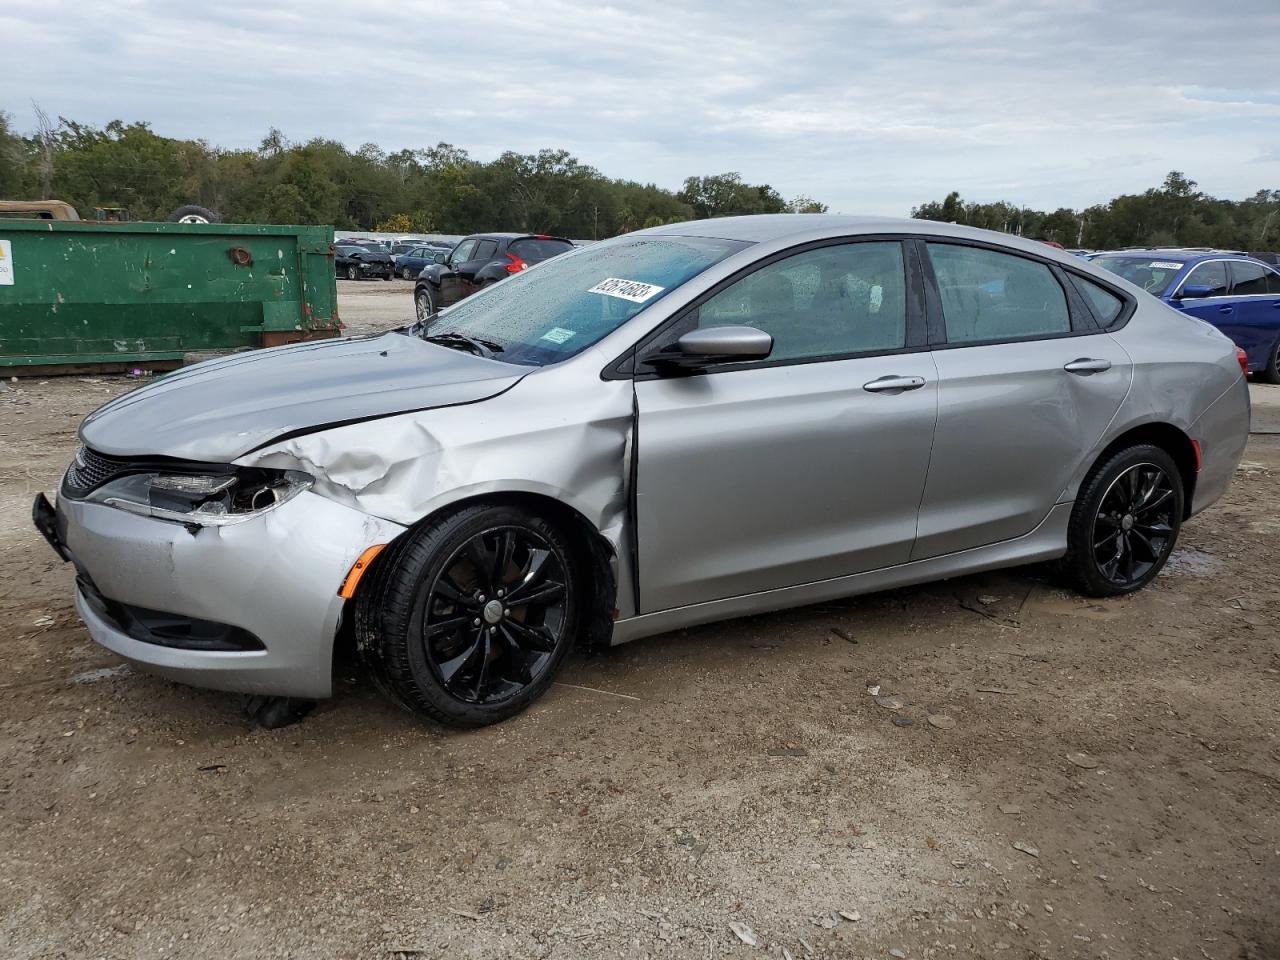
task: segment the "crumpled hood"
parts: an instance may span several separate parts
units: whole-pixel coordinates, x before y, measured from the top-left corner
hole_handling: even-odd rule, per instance
[[[208,462],[228,462],[283,435],[315,431],[329,426],[418,410],[476,402],[500,394],[521,379],[527,369],[424,342],[416,337],[390,333],[379,336],[315,342],[249,352],[202,363],[165,377],[107,403],[85,419],[80,429],[81,440],[96,451],[113,456],[160,456]]]

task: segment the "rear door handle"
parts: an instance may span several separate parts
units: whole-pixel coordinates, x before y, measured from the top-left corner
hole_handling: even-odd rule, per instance
[[[1087,375],[1098,372],[1102,372],[1110,369],[1112,365],[1111,361],[1105,359],[1079,358],[1064,365],[1066,371],[1083,375]]]
[[[876,379],[864,384],[863,389],[869,392],[891,392],[895,393],[918,389],[924,386],[926,381],[923,377],[915,376],[902,376],[890,375]]]

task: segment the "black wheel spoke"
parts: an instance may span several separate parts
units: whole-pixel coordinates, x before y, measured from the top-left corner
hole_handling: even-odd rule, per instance
[[[481,536],[477,536],[468,541],[466,548],[466,555],[473,565],[477,579],[488,595],[492,593],[493,583],[490,578],[493,560]]]
[[[470,670],[466,669],[473,666],[481,647],[485,632],[482,627],[477,632],[472,641],[462,652],[451,658],[438,664],[441,677],[446,688],[453,689],[456,683],[461,679],[460,674],[464,675]]]
[[[1167,488],[1158,492],[1153,491],[1152,497],[1146,502],[1138,506],[1135,510],[1135,514],[1141,516],[1158,509],[1166,504],[1173,496],[1173,490]]]
[[[471,623],[473,618],[466,616],[459,616],[429,624],[426,628],[425,635],[428,642],[449,633],[454,633]]]
[[[545,626],[530,626],[515,620],[507,620],[506,625],[511,631],[517,643],[523,647],[543,652],[551,652],[555,646],[556,639]]]
[[[457,546],[433,584],[425,602],[422,635],[428,661],[447,693],[463,702],[482,704],[498,703],[517,695],[546,671],[565,640],[570,589],[566,563],[558,549],[536,530],[515,524],[483,530]],[[499,590],[509,591],[499,598]]]
[[[1158,560],[1160,554],[1149,539],[1135,528],[1131,533],[1130,538],[1130,549],[1132,549],[1135,543],[1141,546],[1146,554],[1148,563],[1153,563]]]
[[[1172,527],[1167,523],[1161,522],[1150,524],[1135,524],[1134,530],[1143,534],[1149,537],[1160,538],[1167,538],[1173,535]]]
[[[478,605],[473,595],[464,592],[450,576],[446,571],[437,580],[434,592],[440,597],[454,604],[470,609]]]
[[[514,532],[510,530],[505,530],[499,536],[498,548],[494,551],[494,565],[491,572],[490,579],[491,584],[496,588],[502,585],[505,581],[507,569],[511,564],[516,545],[516,538]]]
[[[1101,540],[1095,541],[1094,546],[1095,550],[1101,550],[1114,543],[1122,536],[1122,531],[1117,528],[1114,532],[1110,533]]]
[[[551,556],[549,550],[530,550],[529,560],[521,573],[520,580],[511,590],[508,595],[508,602],[514,604],[524,604],[525,596],[538,586],[546,575]]]

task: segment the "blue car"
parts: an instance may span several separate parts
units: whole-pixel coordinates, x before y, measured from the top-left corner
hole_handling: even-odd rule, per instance
[[[395,257],[395,270],[400,277],[406,280],[416,279],[423,268],[429,264],[436,262],[435,258],[438,253],[448,253],[451,248],[449,245],[420,245]]]
[[[1280,383],[1280,272],[1266,263],[1243,254],[1230,252],[1159,249],[1114,251],[1093,255],[1092,262],[1147,290],[1175,308],[1210,323],[1232,339],[1246,353],[1249,371],[1260,374],[1267,382]]]

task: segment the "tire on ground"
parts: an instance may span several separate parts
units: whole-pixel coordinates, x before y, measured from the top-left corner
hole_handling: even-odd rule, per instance
[[[583,590],[590,580],[584,574],[586,559],[575,555],[571,539],[553,522],[518,506],[480,503],[435,517],[406,535],[379,557],[356,601],[355,629],[358,653],[374,683],[390,699],[419,716],[457,727],[477,727],[499,722],[524,710],[548,689],[578,637],[582,625]],[[559,641],[535,677],[515,693],[495,702],[470,702],[450,693],[428,659],[423,634],[431,588],[448,564],[457,562],[456,553],[473,538],[497,528],[523,528],[545,541],[562,560],[565,583],[564,619]]]
[[[1094,466],[1083,482],[1074,503],[1068,527],[1068,552],[1059,562],[1060,571],[1076,590],[1088,596],[1107,597],[1131,593],[1147,585],[1161,570],[1175,547],[1184,511],[1185,492],[1181,473],[1171,455],[1162,448],[1152,444],[1140,443],[1119,450]],[[1120,585],[1107,578],[1095,560],[1095,525],[1103,500],[1114,481],[1131,468],[1142,463],[1149,463],[1160,468],[1168,476],[1173,493],[1169,514],[1172,532],[1162,553],[1149,570],[1133,583]]]

